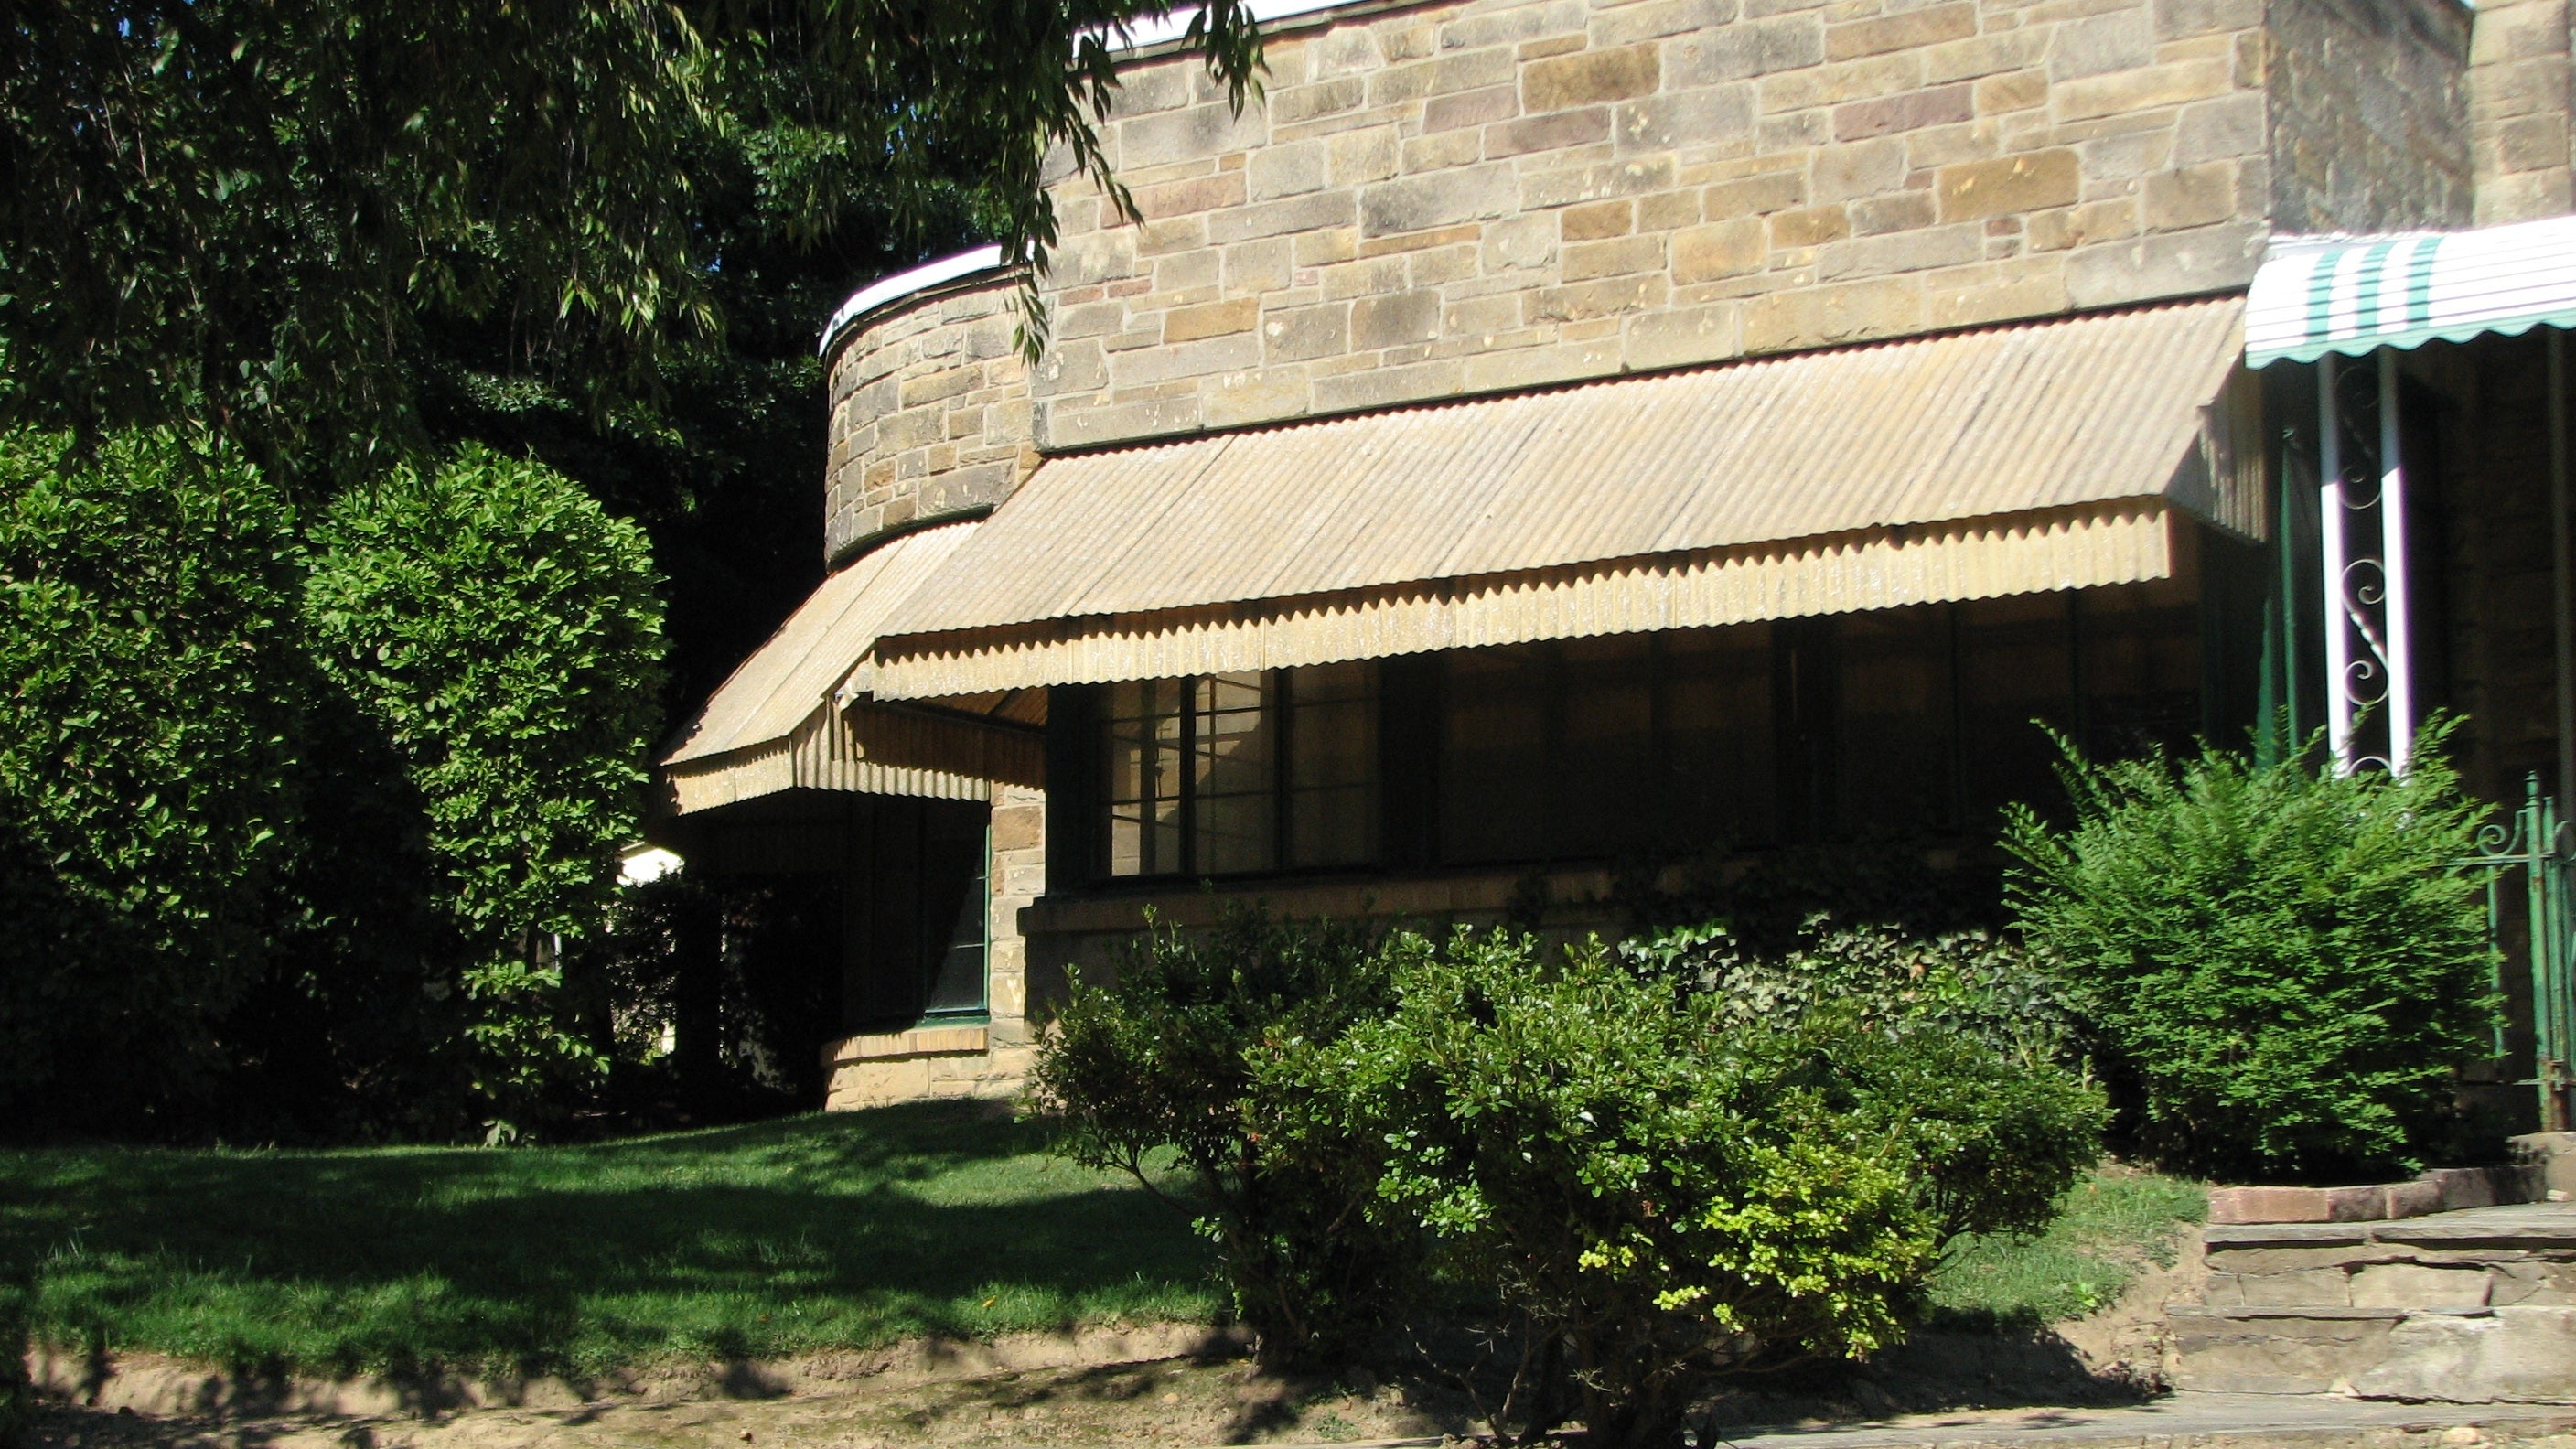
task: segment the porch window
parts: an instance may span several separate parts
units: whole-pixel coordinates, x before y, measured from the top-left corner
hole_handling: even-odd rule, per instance
[[[1355,663],[1276,671],[1227,673],[1177,679],[1125,682],[1110,686],[1103,732],[1107,876],[1217,875],[1368,863],[1376,858],[1378,806],[1376,670],[1373,664]]]

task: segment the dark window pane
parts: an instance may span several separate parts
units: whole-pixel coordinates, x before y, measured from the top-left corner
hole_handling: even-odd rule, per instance
[[[985,1005],[988,894],[987,807],[936,802],[926,810],[923,862],[928,909],[925,922],[940,932],[924,943],[927,971],[924,1010],[932,1013],[981,1011]]]
[[[1108,821],[1107,869],[1111,876],[1152,875],[1181,869],[1181,680],[1122,682],[1111,687],[1106,730],[1108,755],[1104,776]]]
[[[2069,728],[2072,685],[2066,595],[2050,594],[2012,597],[1961,604],[1960,714],[1962,725],[1960,764],[1967,795],[1969,834],[1991,834],[2002,806],[2012,802],[2044,803],[2057,797],[2054,769],[2058,751],[2033,719],[2061,730]]]
[[[1657,794],[1664,821],[1662,845],[1672,849],[1744,848],[1769,844],[1775,839],[1773,708],[1769,626],[1757,624],[1724,629],[1677,631],[1661,640],[1665,778]]]
[[[2141,756],[2157,746],[2173,752],[2188,749],[2202,726],[2199,614],[2186,587],[2170,582],[2089,590],[2083,595],[2084,723],[2087,752],[2102,757]]]
[[[1836,659],[1837,833],[1846,837],[1908,836],[1931,832],[1948,824],[1951,788],[1949,737],[1952,732],[1948,616],[1944,606],[1922,606],[1844,616],[1837,621]]]
[[[1462,863],[1537,859],[1547,854],[1546,806],[1549,783],[1548,660],[1537,645],[1463,652],[1447,656],[1443,692],[1443,733],[1439,770],[1441,850],[1445,859]]]
[[[1251,672],[1202,677],[1194,683],[1196,744],[1192,778],[1196,796],[1196,871],[1217,874],[1269,869],[1275,862],[1274,814],[1277,767],[1268,675]]]
[[[1376,860],[1379,809],[1376,668],[1373,663],[1349,663],[1292,670],[1286,683],[1291,717],[1289,778],[1290,866],[1307,867],[1361,864]]]
[[[1561,737],[1556,770],[1549,772],[1558,789],[1555,838],[1548,854],[1575,857],[1611,857],[1652,849],[1659,824],[1649,806],[1655,785],[1654,700],[1650,640],[1642,634],[1566,641],[1559,647],[1563,695]]]

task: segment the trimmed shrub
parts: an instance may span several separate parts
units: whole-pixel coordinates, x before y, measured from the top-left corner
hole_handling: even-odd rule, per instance
[[[2110,1066],[2135,1085],[2134,1122],[2143,1146],[2167,1164],[2200,1173],[2268,1179],[2332,1177],[2412,1166],[2444,1129],[2457,1065],[2484,1055],[2494,1014],[2481,892],[2452,863],[2471,853],[2482,807],[2466,798],[2439,752],[2447,726],[2426,729],[2409,774],[2336,774],[2313,763],[2320,751],[2265,767],[2215,748],[2177,764],[2162,757],[2103,764],[2069,753],[2064,767],[2074,824],[2055,828],[2025,807],[2012,812],[2003,844],[2021,862],[2007,885],[2027,939],[2054,952]]]
[[[1877,1020],[1819,990],[1793,1009],[1742,1013],[1716,992],[1686,991],[1595,946],[1548,964],[1530,937],[1460,932],[1440,944],[1407,933],[1392,940],[1397,1010],[1331,1040],[1287,1041],[1262,1057],[1257,1095],[1280,1104],[1273,1156],[1376,1182],[1369,1213],[1386,1228],[1426,1231],[1443,1276],[1492,1289],[1519,1319],[1522,1356],[1501,1415],[1527,1441],[1578,1415],[1599,1443],[1676,1444],[1693,1403],[1717,1378],[1806,1358],[1858,1356],[1900,1337],[1945,1240],[1961,1230],[2037,1225],[2084,1164],[2101,1115],[2097,1098],[2058,1067],[2011,1061],[1979,1040],[1927,1019]]]
[[[230,447],[172,430],[107,435],[83,453],[62,437],[22,431],[0,435],[0,735],[0,1110],[38,1115],[61,1127],[133,1121],[168,1098],[196,1094],[221,1063],[219,1022],[265,968],[279,881],[292,870],[303,801],[295,741],[315,684],[300,652],[290,504]]]
[[[1414,1253],[1402,1233],[1384,1231],[1362,1211],[1375,1183],[1336,1158],[1285,1160],[1265,1149],[1277,1131],[1272,1103],[1252,1092],[1251,1057],[1294,1043],[1330,1043],[1357,1022],[1381,1017],[1392,1005],[1389,971],[1370,934],[1355,926],[1283,922],[1254,910],[1230,908],[1203,937],[1156,925],[1128,948],[1110,985],[1073,981],[1070,1000],[1040,1042],[1030,1086],[1034,1102],[1059,1130],[1059,1151],[1090,1167],[1121,1170],[1190,1213],[1215,1245],[1236,1316],[1257,1331],[1262,1358],[1273,1363],[1331,1363],[1365,1351],[1403,1312]]]
[[[658,581],[642,531],[610,516],[567,477],[469,444],[432,473],[403,464],[377,483],[342,496],[315,530],[304,604],[321,666],[380,732],[402,763],[425,813],[427,851],[440,877],[434,894],[460,960],[477,1060],[476,1094],[509,1110],[561,1069],[596,1064],[595,1051],[567,1014],[553,938],[586,935],[604,919],[613,898],[617,853],[639,830],[663,648]]]

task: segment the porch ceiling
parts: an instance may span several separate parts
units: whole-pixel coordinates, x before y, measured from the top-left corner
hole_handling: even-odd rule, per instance
[[[2226,298],[1967,332],[1051,459],[896,610],[849,685],[894,700],[1036,685],[1309,663],[1502,642],[1782,617],[2163,577],[2171,568],[2167,504],[2259,532],[2230,454],[2237,429],[2217,408],[2241,353],[2243,304]]]

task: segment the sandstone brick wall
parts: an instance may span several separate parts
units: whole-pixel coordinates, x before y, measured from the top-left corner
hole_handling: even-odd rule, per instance
[[[1135,64],[1106,144],[1147,219],[1124,226],[1077,180],[1060,197],[1066,239],[1050,274],[1057,342],[1035,381],[1040,446],[1058,448],[1385,405],[2217,289],[2251,277],[2269,195],[2262,0],[1472,0],[1356,18],[1272,39],[1268,100],[1235,117],[1185,58]]]
[[[2484,226],[2567,214],[2576,208],[2576,193],[2571,193],[2570,109],[2576,107],[2576,76],[2571,76],[2571,8],[2567,0],[2483,0],[2476,14],[2467,74],[2469,142],[2476,187],[2475,222]]]
[[[829,437],[825,543],[827,556],[837,557],[887,528],[968,506],[1001,502],[1035,466],[1026,370],[1013,343],[1016,321],[1010,281],[944,288],[888,308],[841,342],[829,363]]]
[[[2273,229],[2281,234],[2468,226],[2473,212],[2465,77],[2471,13],[2451,0],[2268,0]]]

